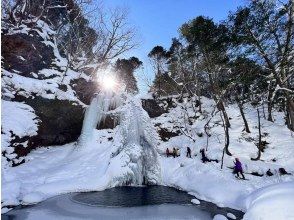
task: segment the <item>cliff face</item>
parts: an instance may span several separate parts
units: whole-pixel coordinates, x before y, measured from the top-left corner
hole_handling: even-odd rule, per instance
[[[84,109],[93,95],[98,89],[97,83],[84,73],[75,71],[67,67],[68,61],[60,55],[56,42],[56,33],[46,23],[41,20],[36,21],[28,20],[17,26],[8,23],[2,22],[2,105],[2,154],[9,165],[15,166],[25,161],[23,157],[33,149],[40,146],[59,145],[74,141],[79,137],[83,120]]]

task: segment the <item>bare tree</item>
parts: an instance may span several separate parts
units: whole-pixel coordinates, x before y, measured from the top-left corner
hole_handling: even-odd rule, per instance
[[[135,43],[136,29],[128,24],[128,10],[125,8],[116,7],[105,12],[100,10],[98,15],[99,19],[98,20],[98,25],[96,28],[98,35],[98,42],[94,52],[95,56],[93,58],[96,60],[107,61],[111,60],[132,49],[139,45],[136,41]]]

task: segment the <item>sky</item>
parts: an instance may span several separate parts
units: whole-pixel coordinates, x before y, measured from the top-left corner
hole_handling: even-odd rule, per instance
[[[137,28],[140,44],[137,49],[131,51],[126,54],[125,57],[136,56],[144,63],[143,68],[137,71],[138,86],[141,93],[146,93],[148,89],[145,79],[154,80],[154,74],[147,55],[154,46],[161,45],[167,49],[169,48],[173,37],[178,37],[178,28],[184,23],[200,15],[211,17],[216,22],[226,19],[229,11],[234,11],[238,6],[242,5],[247,1],[243,0],[105,0],[105,5],[110,7],[121,6],[129,8],[129,22]]]

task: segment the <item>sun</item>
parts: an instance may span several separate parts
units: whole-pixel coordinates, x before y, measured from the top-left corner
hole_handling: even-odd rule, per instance
[[[104,76],[101,81],[101,84],[104,89],[109,90],[114,90],[117,85],[117,83],[115,77],[111,76]]]

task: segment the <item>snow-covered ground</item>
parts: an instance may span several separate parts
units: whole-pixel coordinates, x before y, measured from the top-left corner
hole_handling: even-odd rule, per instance
[[[246,202],[247,207],[247,211],[244,217],[244,220],[256,220],[279,219],[294,219],[294,207],[293,203],[294,193],[294,182],[287,182],[273,185],[257,190],[247,197]]]
[[[232,128],[230,130],[230,147],[233,157],[224,156],[224,169],[220,169],[220,163],[214,162],[203,164],[200,159],[199,149],[206,147],[206,138],[203,128],[212,110],[213,101],[203,98],[203,110],[208,112],[200,115],[190,128],[194,129],[189,133],[196,139],[195,143],[185,135],[174,137],[166,142],[160,141],[155,138],[157,152],[162,155],[159,158],[162,184],[180,188],[196,196],[197,198],[213,202],[219,205],[246,211],[248,207],[251,211],[253,206],[247,205],[247,197],[256,190],[269,185],[284,182],[293,184],[294,162],[294,138],[284,124],[282,113],[274,112],[275,123],[262,119],[262,127],[263,139],[269,143],[261,157],[261,161],[253,161],[249,158],[256,156],[257,148],[254,143],[258,135],[256,110],[248,105],[245,110],[246,115],[251,130],[251,134],[244,134],[242,120],[237,107],[232,105],[227,108],[228,114],[231,119]],[[101,190],[121,184],[113,181],[123,172],[135,172],[137,164],[130,160],[133,151],[128,148],[121,150],[126,140],[121,125],[112,130],[95,130],[93,139],[84,147],[79,146],[75,143],[68,144],[63,146],[54,146],[47,148],[40,148],[30,153],[27,157],[27,162],[16,167],[5,167],[2,171],[2,206],[36,203],[56,195],[64,193],[82,191]],[[217,114],[211,121],[211,137],[209,138],[207,154],[209,158],[221,160],[224,143],[223,128],[220,124],[220,118]],[[151,120],[154,125],[160,123],[171,130],[184,123],[183,110],[178,106],[167,113]],[[245,175],[249,180],[242,181],[235,178],[232,172],[233,161],[234,157],[240,158],[245,171]],[[181,156],[176,158],[166,158],[164,152],[167,147],[171,149],[175,147],[180,148]],[[261,177],[248,174],[254,171],[263,174],[270,168],[274,174],[271,178],[265,175]],[[281,166],[293,175],[280,176],[277,171]],[[192,149],[192,158],[185,158],[187,145]],[[140,125],[147,122],[146,113],[143,114],[144,120],[140,120]],[[197,136],[197,133],[203,133],[202,137]],[[150,124],[145,128],[150,130]],[[293,198],[288,198],[293,203]],[[132,108],[121,108],[125,110]],[[9,210],[3,208],[4,212]],[[152,137],[152,132],[148,132]]]
[[[294,189],[294,170],[294,137],[284,124],[283,113],[277,112],[274,113],[275,122],[273,123],[262,118],[261,123],[262,127],[261,130],[264,135],[262,139],[269,143],[266,148],[259,161],[252,161],[250,157],[256,157],[257,153],[257,148],[255,144],[258,136],[257,121],[257,114],[256,109],[249,105],[245,105],[245,112],[251,132],[249,134],[243,131],[243,122],[237,106],[231,104],[227,109],[228,114],[231,119],[230,140],[230,150],[233,155],[232,157],[225,155],[224,160],[224,168],[221,170],[221,163],[212,162],[204,164],[201,161],[200,149],[206,148],[207,138],[204,131],[204,125],[210,117],[204,118],[203,114],[198,114],[199,118],[191,127],[192,130],[186,133],[196,139],[195,143],[185,135],[171,138],[169,141],[160,143],[159,148],[162,154],[161,160],[162,174],[164,184],[180,188],[187,191],[198,198],[216,203],[219,206],[224,206],[246,211],[247,207],[245,202],[248,195],[258,189],[273,184],[283,182],[291,182]],[[178,103],[177,107],[170,109],[168,113],[152,120],[155,125],[160,123],[162,127],[168,128],[171,131],[175,131],[179,125],[184,127],[187,111],[192,117],[194,113],[189,103],[184,101],[182,104]],[[221,123],[220,115],[216,115],[211,121],[211,136],[209,140],[206,153],[208,158],[221,160],[222,152],[225,140],[223,127],[217,124]],[[247,181],[240,180],[236,179],[232,173],[233,161],[236,156],[241,160]],[[175,158],[163,156],[166,148],[172,149],[174,147],[180,149],[180,157]],[[212,112],[214,104],[212,100],[202,98],[203,104],[202,109],[208,113]],[[281,176],[278,172],[279,167],[282,167],[293,174]],[[192,159],[186,157],[186,147],[192,148]],[[274,175],[270,177],[264,174],[270,168]],[[252,171],[263,175],[262,177],[251,175]],[[203,133],[202,137],[198,137],[197,133]],[[185,106],[188,110],[184,110],[180,106]],[[294,197],[292,197],[292,204],[294,201]]]

